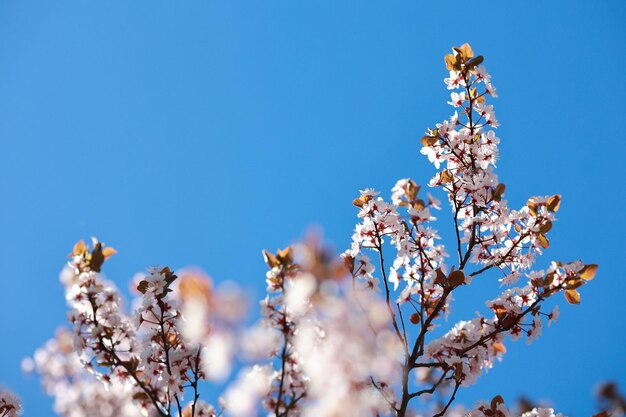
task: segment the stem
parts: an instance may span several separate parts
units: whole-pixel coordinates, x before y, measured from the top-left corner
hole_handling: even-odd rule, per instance
[[[455,384],[455,387],[453,392],[448,402],[441,412],[440,412],[433,416],[434,417],[440,417],[444,416],[450,406],[454,400],[457,392],[460,386],[461,382],[457,380]]]

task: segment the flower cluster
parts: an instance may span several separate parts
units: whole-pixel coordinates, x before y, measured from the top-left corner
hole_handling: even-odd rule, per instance
[[[286,304],[287,290],[299,274],[299,267],[294,261],[294,251],[292,247],[288,247],[273,254],[264,250],[264,258],[269,269],[266,275],[267,290],[268,294],[265,299],[261,301],[261,309],[262,319],[260,325],[269,337],[266,341],[264,349],[269,356],[273,358],[277,365],[271,374],[268,383],[267,391],[264,396],[264,408],[274,413],[277,417],[289,415],[299,415],[300,405],[306,394],[307,382],[302,372],[302,361],[294,347],[294,338],[297,332],[297,324],[292,312],[288,309]]]
[[[547,271],[539,271],[531,274],[532,278],[525,287],[507,289],[499,296],[485,304],[495,313],[491,319],[481,316],[468,321],[460,321],[444,336],[429,343],[425,350],[425,358],[444,363],[450,368],[454,368],[462,386],[468,386],[476,382],[483,370],[491,368],[496,359],[500,359],[506,351],[503,341],[508,334],[513,341],[525,334],[529,343],[540,336],[544,317],[550,323],[556,320],[559,314],[558,306],[548,314],[541,310],[541,301],[561,290],[565,290],[566,297],[579,297],[576,288],[584,282],[593,278],[595,267],[584,267],[581,262],[574,262],[564,265],[553,263]]]
[[[201,358],[203,346],[183,337],[184,319],[180,311],[180,295],[172,296],[173,287],[189,285],[188,279],[174,286],[177,276],[168,268],[152,268],[138,279],[137,290],[139,297],[134,303],[136,307],[132,314],[125,313],[119,291],[101,273],[102,264],[116,252],[94,239],[93,250],[81,240],[74,246],[68,265],[61,274],[61,280],[66,289],[66,299],[71,309],[68,315],[69,322],[73,325],[71,332],[63,330],[43,348],[36,352],[34,361],[25,361],[25,367],[37,371],[42,377],[45,389],[55,397],[55,409],[60,415],[75,416],[141,415],[148,416],[199,415],[214,416],[218,413],[210,405],[199,402],[198,385],[205,375]],[[184,394],[187,389],[194,391],[191,400],[183,404]],[[94,398],[100,399],[98,403],[93,402]]]
[[[438,233],[430,225],[434,219],[430,209],[440,209],[440,202],[429,194],[426,199],[418,198],[420,188],[412,179],[401,179],[393,188],[390,203],[383,200],[375,190],[367,189],[354,201],[360,220],[353,235],[351,249],[344,255],[350,262],[352,276],[377,291],[380,283],[388,306],[388,316],[404,347],[404,377],[400,387],[402,395],[393,406],[397,415],[405,415],[412,398],[444,392],[445,387],[452,387],[452,394],[437,415],[446,414],[459,387],[471,385],[507,351],[504,344],[507,335],[514,340],[525,334],[529,342],[540,336],[544,317],[550,323],[558,317],[558,308],[549,313],[542,311],[542,301],[561,291],[569,302],[576,305],[581,300],[577,289],[595,276],[597,265],[584,265],[580,261],[568,263],[553,262],[546,271],[530,271],[536,259],[549,245],[547,234],[551,229],[561,202],[561,196],[533,197],[519,210],[510,210],[504,196],[506,188],[494,172],[500,140],[493,129],[499,126],[492,105],[487,103],[487,97],[496,97],[496,90],[480,56],[476,56],[466,43],[444,58],[450,74],[445,83],[452,92],[449,104],[457,109],[452,117],[429,130],[421,140],[422,152],[438,171],[428,184],[445,192],[451,205],[456,233],[456,261],[449,269],[446,265],[448,254],[444,246],[438,243]],[[427,341],[438,317],[449,314],[453,291],[492,269],[501,271],[500,284],[506,286],[514,285],[525,275],[527,279],[525,286],[505,289],[501,295],[487,303],[493,317],[480,315],[474,319],[457,323],[443,336]],[[419,370],[418,387],[407,376],[414,368]],[[393,261],[386,264],[389,250],[385,241],[388,237],[393,251]],[[378,260],[372,263],[366,252],[373,252]],[[465,272],[472,265],[478,265],[472,272]],[[374,275],[378,267],[380,276]]]
[[[303,405],[303,415],[308,416],[344,416],[387,415],[391,412],[395,394],[391,388],[400,378],[401,345],[390,324],[386,303],[370,290],[357,285],[350,279],[345,262],[332,255],[330,251],[315,240],[311,239],[297,247],[302,271],[287,290],[287,307],[294,315],[298,330],[294,338],[294,346],[302,360],[302,367],[307,378],[307,394],[312,400]]]
[[[133,392],[132,386],[129,382],[123,383],[104,384],[91,373],[86,372],[79,355],[75,352],[72,341],[72,334],[67,328],[60,328],[53,339],[49,340],[44,346],[35,352],[33,359],[25,359],[22,364],[22,368],[27,372],[37,372],[40,376],[45,391],[54,398],[54,411],[58,416],[69,417],[142,417],[142,410],[135,403],[132,398]]]
[[[235,284],[228,282],[218,288],[214,288],[211,278],[200,270],[191,268],[179,271],[180,278],[174,282],[172,295],[173,301],[179,304],[183,319],[178,323],[185,340],[191,345],[202,346],[200,358],[202,374],[206,379],[214,381],[222,381],[230,375],[234,358],[233,353],[237,337],[238,324],[244,316],[246,311],[246,304],[240,290]]]
[[[460,110],[449,119],[428,130],[427,135],[422,138],[422,153],[438,168],[445,166],[430,181],[431,186],[441,187],[447,194],[453,209],[456,227],[460,233],[457,248],[461,269],[469,262],[484,265],[484,270],[496,267],[502,271],[504,276],[501,280],[504,284],[514,284],[532,265],[536,255],[549,246],[547,234],[550,230],[561,201],[560,195],[530,198],[526,206],[518,210],[511,210],[503,197],[506,187],[499,180],[494,171],[500,140],[493,129],[499,126],[491,105],[485,104],[488,96],[495,97],[495,89],[490,81],[491,77],[482,64],[483,56],[475,56],[470,46],[466,44],[447,55],[445,60],[451,76],[445,80],[449,90],[462,90],[460,94],[453,91],[451,105]],[[462,255],[461,243],[467,244],[467,251]],[[481,83],[485,88],[480,90]]]
[[[116,252],[112,249],[106,247],[95,239],[93,251],[82,241],[78,242],[70,255],[71,260],[61,274],[61,280],[66,290],[66,300],[71,309],[67,317],[72,326],[73,347],[85,368],[105,383],[116,381],[124,382],[137,368],[139,362],[136,330],[132,318],[122,311],[120,295],[116,287],[102,276],[100,272],[104,261]]]
[[[446,249],[434,225],[434,210],[442,210],[442,203],[409,178],[399,180],[392,188],[390,201],[367,188],[353,202],[359,212],[350,248],[339,257],[313,238],[274,253],[265,251],[267,295],[261,302],[260,322],[244,327],[245,304],[238,288],[231,284],[215,288],[210,278],[198,270],[184,270],[176,274],[167,267],[155,267],[135,277],[136,297],[127,313],[117,289],[101,272],[102,265],[115,251],[94,239],[92,249],[82,241],[76,244],[61,278],[66,290],[71,330],[61,330],[23,366],[40,373],[46,391],[55,397],[55,412],[68,417],[150,416],[167,417],[254,417],[264,412],[268,417],[379,416],[560,417],[550,408],[529,407],[512,412],[499,396],[470,410],[452,403],[459,389],[471,385],[505,355],[508,339],[534,341],[559,315],[558,307],[548,312],[543,301],[561,292],[570,304],[580,304],[579,288],[595,277],[597,264],[551,262],[544,270],[533,270],[536,259],[549,245],[548,236],[561,204],[560,194],[531,198],[519,210],[510,209],[504,197],[506,188],[495,173],[500,140],[494,131],[499,125],[489,98],[497,96],[482,56],[477,56],[466,43],[445,57],[454,116],[430,129],[421,140],[422,152],[438,171],[428,185],[445,194],[450,204],[456,238]],[[436,334],[434,330],[449,316],[456,291],[476,279],[488,280],[489,272],[500,271],[493,281],[498,293],[473,319],[460,321]],[[203,381],[225,382],[237,365],[240,374],[229,382],[219,400],[220,410],[199,399]],[[13,397],[0,390],[0,417],[15,417],[20,407]]]
[[[547,417],[563,417],[563,415],[559,413],[555,413],[553,408],[542,408],[534,407],[528,411],[520,413],[516,413],[507,408],[502,397],[500,396],[495,396],[489,404],[485,402],[480,404],[473,410],[466,414],[466,417]]]
[[[444,260],[447,255],[442,244],[435,243],[440,239],[436,230],[427,224],[435,218],[431,215],[430,208],[440,209],[440,202],[429,194],[426,203],[418,197],[419,187],[412,179],[402,179],[396,183],[392,191],[392,203],[387,203],[373,190],[362,191],[361,196],[352,203],[360,209],[358,215],[363,221],[357,225],[352,238],[352,247],[343,255],[350,261],[350,271],[358,281],[365,280],[369,288],[379,291],[379,280],[373,276],[375,268],[368,256],[362,250],[374,250],[378,255],[387,293],[389,292],[388,283],[393,284],[393,291],[397,290],[401,280],[406,284],[397,300],[399,304],[411,301],[424,305],[426,309],[432,309],[442,297],[443,287],[435,284],[438,275],[445,266]],[[394,261],[387,274],[382,255],[386,237],[396,250]],[[402,206],[407,210],[406,216],[399,213]],[[442,310],[446,311],[447,304],[443,304]]]
[[[19,399],[11,392],[7,390],[0,387],[0,417],[16,417],[20,415],[22,410],[21,403]]]
[[[142,368],[142,373],[145,377],[144,384],[145,401],[156,401],[169,411],[175,405],[180,413],[185,384],[196,384],[201,377],[200,362],[201,346],[187,346],[180,332],[178,322],[181,317],[174,299],[168,295],[172,291],[170,287],[177,277],[170,269],[166,268],[151,268],[137,287],[138,291],[143,294],[142,301],[135,313],[138,321],[137,327],[144,333],[140,347],[139,362],[134,366]]]

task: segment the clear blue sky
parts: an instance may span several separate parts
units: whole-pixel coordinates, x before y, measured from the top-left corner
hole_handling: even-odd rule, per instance
[[[422,131],[450,115],[442,56],[454,45],[469,42],[485,59],[501,98],[494,101],[501,128],[500,179],[507,184],[507,200],[520,207],[529,196],[562,193],[564,201],[551,236],[552,245],[540,266],[552,259],[578,260],[601,264],[596,280],[582,290],[582,305],[569,306],[559,297],[562,317],[536,344],[509,343],[505,360],[459,397],[467,404],[500,393],[510,401],[523,393],[537,399],[551,399],[559,410],[579,417],[593,412],[593,387],[603,379],[616,379],[626,388],[624,238],[624,127],[626,2],[620,1],[473,2],[285,1],[51,1],[5,0],[0,3],[0,205],[0,382],[19,392],[29,416],[51,416],[51,401],[43,394],[37,379],[22,376],[19,362],[47,340],[65,320],[66,309],[58,274],[74,241],[94,235],[119,250],[105,272],[124,289],[134,273],[154,264],[199,265],[218,280],[232,279],[252,288],[253,299],[262,296],[264,270],[260,249],[281,247],[300,237],[309,225],[320,225],[339,250],[347,246],[356,218],[351,202],[361,188],[375,187],[386,194],[397,179],[409,176],[425,184],[434,171],[418,150]],[[471,318],[474,310],[483,308],[484,294],[496,295],[499,290],[494,276],[461,295],[454,319]],[[449,221],[448,210],[438,216]]]

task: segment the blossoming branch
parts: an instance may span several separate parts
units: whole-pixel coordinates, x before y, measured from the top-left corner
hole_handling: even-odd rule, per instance
[[[508,407],[500,395],[469,408],[453,403],[459,390],[473,384],[505,354],[509,340],[537,340],[543,328],[558,319],[559,309],[545,310],[544,301],[560,292],[571,305],[580,303],[579,289],[594,277],[598,265],[553,260],[544,270],[535,268],[536,260],[549,246],[549,235],[561,204],[560,194],[532,197],[519,209],[510,208],[505,197],[506,187],[494,172],[500,140],[494,132],[499,125],[490,101],[497,94],[481,57],[467,43],[445,56],[453,116],[429,129],[421,140],[421,151],[437,170],[427,185],[448,198],[456,238],[444,246],[435,225],[434,210],[442,210],[442,203],[410,178],[398,180],[387,201],[376,190],[366,189],[352,202],[359,210],[350,248],[338,257],[315,237],[273,253],[265,250],[267,296],[261,302],[260,320],[252,325],[244,326],[245,304],[239,288],[216,286],[202,271],[173,271],[167,267],[152,268],[135,279],[136,295],[128,309],[114,284],[103,276],[102,267],[116,251],[95,239],[90,247],[82,241],[76,244],[60,277],[66,291],[70,328],[59,329],[55,337],[23,363],[25,370],[39,373],[46,391],[55,398],[55,413],[65,417],[157,416],[162,417],[250,417],[263,414],[274,417],[452,416],[491,417],[554,417],[554,409],[538,408],[523,412]],[[450,313],[455,292],[477,280],[488,280],[500,293],[484,303],[482,314],[453,324],[443,334],[433,332]],[[14,417],[21,410],[18,400],[6,391],[0,391],[0,417]],[[204,397],[207,385],[219,386],[223,393],[213,405]]]

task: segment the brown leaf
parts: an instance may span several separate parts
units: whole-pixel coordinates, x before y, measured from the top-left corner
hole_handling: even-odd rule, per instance
[[[413,180],[409,179],[407,183],[404,188],[404,190],[406,195],[409,200],[413,200],[416,198],[420,188]]]
[[[460,381],[464,376],[463,371],[463,367],[462,363],[456,363],[454,366],[454,376],[455,380]]]
[[[263,250],[263,252],[264,260],[270,269],[271,269],[279,265],[279,263],[276,257],[271,253],[266,250]]]
[[[498,342],[494,342],[492,345],[493,350],[497,353],[506,353],[506,348],[502,343]]]
[[[145,294],[148,288],[149,283],[145,280],[141,280],[143,281],[140,281],[137,287],[137,289],[140,293]]]
[[[424,209],[425,207],[425,203],[424,201],[420,199],[416,199],[411,202],[411,206],[415,209],[419,211]]]
[[[105,260],[117,253],[117,252],[114,248],[110,247],[105,247],[102,251],[103,257],[104,255]]]
[[[168,285],[172,283],[173,281],[177,279],[177,277],[171,269],[167,266],[165,267],[159,272],[165,276],[165,281]]]
[[[491,401],[490,405],[493,412],[496,412],[500,404],[504,404],[504,400],[502,396],[500,395],[496,395]]]
[[[541,278],[535,278],[531,279],[531,284],[535,287],[543,287],[544,285],[544,280]]]
[[[540,246],[545,249],[549,247],[549,241],[546,236],[542,235],[544,234],[539,234],[537,238],[537,242],[538,241]]]
[[[347,270],[352,274],[354,273],[355,258],[353,256],[349,255],[345,255],[343,258],[344,265]]]
[[[465,60],[469,59],[474,57],[474,53],[469,43],[464,43],[461,47],[457,49],[462,55]]]
[[[598,265],[596,264],[588,264],[590,265],[585,265],[581,271],[579,273],[580,278],[581,278],[586,281],[589,281],[593,279],[597,271]]]
[[[452,54],[449,54],[445,55],[444,60],[446,64],[446,68],[450,71],[458,70],[457,69],[458,66],[456,57]]]
[[[576,289],[580,287],[585,284],[585,281],[577,277],[578,278],[571,278],[567,279],[567,288],[570,289]]]
[[[453,180],[453,175],[448,170],[444,170],[440,172],[440,181],[443,183],[451,183]]]
[[[544,234],[550,231],[552,227],[552,223],[550,220],[546,220],[540,225],[539,229],[542,234]]]
[[[83,240],[79,240],[73,247],[72,254],[71,252],[70,256],[79,256],[83,254],[87,249],[87,248]]]
[[[580,304],[580,295],[577,290],[573,289],[569,290],[566,290],[564,294],[565,297],[569,304]]]
[[[199,270],[188,270],[181,275],[178,287],[178,291],[182,300],[185,301],[192,299],[203,302],[207,305],[211,304],[212,300],[212,283],[209,277]]]
[[[430,136],[423,136],[421,139],[421,144],[424,146],[431,146],[435,144],[439,139],[438,137]]]
[[[141,391],[137,391],[133,393],[132,398],[135,400],[141,400],[148,401],[149,399],[149,397],[145,392]]]
[[[493,200],[497,201],[501,201],[501,199],[504,193],[506,188],[505,184],[501,183],[496,186],[493,190],[492,195]]]
[[[91,254],[91,258],[89,263],[89,267],[92,271],[99,272],[101,271],[101,267],[105,260],[102,249],[102,243],[98,242],[95,246]]]
[[[494,312],[500,321],[501,319],[505,317],[507,313],[507,309],[502,305],[496,304],[494,304],[491,308]]]
[[[439,267],[436,271],[436,273],[435,284],[444,285],[446,281],[446,276],[440,268]]]
[[[476,57],[470,60],[466,65],[469,70],[473,70],[476,66],[480,65],[484,60],[484,57],[479,55],[479,56]]]
[[[281,250],[278,250],[276,256],[277,260],[279,261],[281,265],[286,266],[291,265],[293,262],[293,249],[292,247],[288,247]]]
[[[558,211],[560,206],[561,200],[561,196],[557,194],[550,197],[547,202],[547,209],[552,212],[554,212]]]
[[[420,323],[420,314],[417,312],[414,313],[410,315],[409,320],[412,324],[416,325]]]
[[[372,196],[370,195],[364,195],[362,194],[357,198],[353,200],[353,205],[355,205],[357,207],[361,208],[368,202],[372,199]]]
[[[456,271],[452,271],[448,277],[449,282],[452,287],[456,287],[463,284],[465,280],[465,276],[462,270],[458,270]]]
[[[536,217],[538,213],[537,205],[535,201],[532,198],[527,201],[527,207],[528,207],[530,212],[533,217]]]

